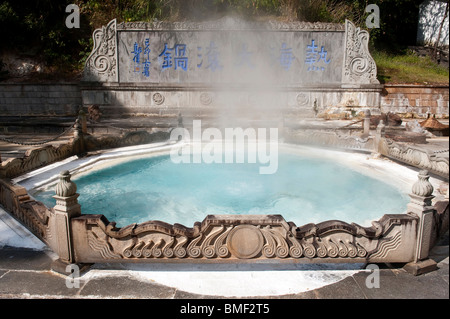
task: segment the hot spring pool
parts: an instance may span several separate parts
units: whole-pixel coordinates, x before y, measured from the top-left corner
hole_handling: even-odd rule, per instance
[[[197,221],[201,221],[209,214],[280,214],[288,221],[292,221],[298,226],[330,220],[338,220],[370,227],[370,221],[379,219],[384,214],[403,214],[410,197],[396,187],[380,179],[368,176],[330,158],[312,157],[280,149],[278,156],[278,169],[275,174],[267,175],[259,174],[260,164],[174,163],[168,154],[149,155],[135,158],[109,166],[104,165],[80,174],[74,174],[72,180],[76,183],[83,214],[103,214],[111,221],[115,221],[119,227],[151,220],[160,220],[171,224],[178,223],[190,227]],[[49,207],[55,206],[54,187],[32,194]]]

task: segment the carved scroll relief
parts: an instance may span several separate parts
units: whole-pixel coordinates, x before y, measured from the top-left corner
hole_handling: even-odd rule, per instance
[[[362,30],[346,19],[345,28],[346,29],[345,36],[345,51],[342,81],[343,83],[366,84],[379,84],[377,77],[377,69],[376,64],[370,53],[368,48],[369,34],[366,30]]]
[[[117,61],[117,48],[116,25],[116,19],[110,21],[106,27],[104,26],[100,29],[96,29],[93,34],[94,47],[90,55],[86,61],[84,73],[84,80],[89,81],[114,82],[118,82]]]
[[[196,222],[192,229],[178,224],[172,225],[157,221],[152,221],[137,225],[133,224],[123,228],[115,228],[115,224],[98,215],[87,215],[74,219],[75,249],[83,262],[96,262],[114,260],[137,262],[150,262],[154,260],[164,260],[195,259],[208,260],[283,259],[341,259],[358,261],[384,258],[390,254],[397,260],[403,231],[397,225],[413,222],[413,218],[405,215],[404,220],[386,215],[379,222],[374,222],[372,227],[363,227],[338,221],[330,221],[317,224],[310,224],[298,227],[291,222],[287,222],[279,215],[208,215],[202,223]]]

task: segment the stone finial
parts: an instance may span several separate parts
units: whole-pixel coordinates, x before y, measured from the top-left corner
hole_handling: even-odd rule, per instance
[[[68,197],[72,196],[76,194],[77,188],[76,184],[70,180],[71,176],[71,174],[66,170],[67,171],[62,171],[60,174],[60,180],[58,184],[56,185],[55,190],[56,195],[62,197]]]
[[[370,121],[371,113],[369,109],[366,109],[364,112],[363,132],[364,137],[365,136],[368,136],[370,133]]]
[[[427,197],[431,196],[434,190],[433,186],[432,185],[429,181],[429,177],[428,172],[427,170],[421,170],[419,173],[418,177],[418,181],[412,185],[412,193],[415,195],[423,197]]]
[[[85,112],[81,106],[79,113],[77,120],[78,120],[80,125],[81,125],[81,132],[84,134],[88,133],[87,132],[87,117]]]

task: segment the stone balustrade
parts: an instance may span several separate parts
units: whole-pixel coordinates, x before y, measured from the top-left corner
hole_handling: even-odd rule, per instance
[[[151,262],[254,262],[347,263],[407,263],[412,272],[416,274],[436,267],[427,257],[438,235],[444,233],[448,227],[448,199],[435,207],[431,205],[433,186],[428,182],[428,171],[421,171],[410,195],[411,199],[405,214],[387,214],[377,221],[373,221],[371,228],[339,221],[327,221],[299,226],[287,221],[280,215],[209,215],[201,222],[196,222],[191,228],[178,224],[171,225],[161,221],[150,221],[118,228],[102,215],[83,215],[78,203],[75,183],[70,180],[70,173],[64,170],[55,189],[56,206],[50,209],[30,198],[23,187],[0,180],[0,203],[17,218],[33,230],[35,234],[60,256],[54,268],[61,271],[68,263]]]

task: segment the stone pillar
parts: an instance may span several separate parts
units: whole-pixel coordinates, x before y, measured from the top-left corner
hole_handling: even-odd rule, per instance
[[[78,118],[75,123],[74,128],[74,136],[72,144],[72,150],[73,154],[78,155],[85,153],[85,149],[84,136],[82,129],[82,124],[80,124],[80,119]]]
[[[81,125],[81,130],[83,134],[87,134],[87,119],[86,114],[82,108],[81,108],[79,112],[78,118]]]
[[[183,124],[183,120],[181,112],[178,113],[177,122],[177,127],[182,127],[180,128],[184,127]]]
[[[431,247],[433,226],[435,209],[432,205],[433,193],[434,189],[429,180],[428,170],[420,170],[418,177],[418,181],[413,185],[411,194],[409,195],[411,199],[410,203],[407,206],[407,213],[416,215],[419,219],[417,231],[417,236],[414,261],[406,265],[405,269],[416,275],[431,271],[437,269],[436,262],[428,258]]]
[[[368,137],[370,133],[370,121],[371,113],[369,109],[368,109],[366,110],[365,110],[364,114],[363,131],[363,135],[364,137]]]
[[[374,140],[374,152],[376,155],[377,158],[387,150],[383,150],[383,140],[385,137],[385,125],[383,121],[382,119],[377,126],[375,137]]]
[[[73,254],[71,227],[70,219],[81,215],[81,208],[77,200],[79,194],[76,193],[77,188],[75,183],[70,180],[71,176],[69,171],[62,171],[60,174],[60,180],[55,189],[56,196],[52,197],[56,199],[56,205],[53,209],[55,216],[55,231],[57,246],[57,253],[59,258],[52,268],[57,272],[64,273],[67,265],[75,262]]]
[[[379,138],[384,138],[385,136],[385,129],[386,125],[385,125],[383,120],[380,120],[379,124],[378,125],[376,130],[377,136],[381,137]]]
[[[2,165],[2,161],[1,154],[0,155],[0,178],[4,176],[4,170]]]

